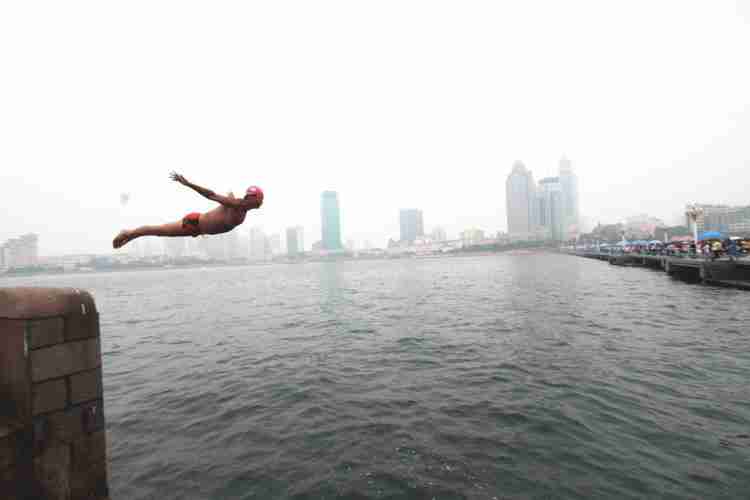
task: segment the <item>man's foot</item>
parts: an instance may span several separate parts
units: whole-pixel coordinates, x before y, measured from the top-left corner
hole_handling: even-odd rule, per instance
[[[131,231],[123,230],[114,238],[113,243],[113,248],[117,249],[123,246],[133,239],[133,235]]]

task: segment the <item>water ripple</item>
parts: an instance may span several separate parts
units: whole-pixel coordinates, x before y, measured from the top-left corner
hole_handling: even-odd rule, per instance
[[[482,257],[258,266],[187,271],[134,272],[9,279],[11,285],[75,286],[93,292],[102,318],[105,403],[110,445],[112,499],[303,499],[698,498],[746,498],[750,482],[746,467],[750,460],[750,348],[748,295],[731,290],[686,284],[660,273],[557,255],[499,255]]]

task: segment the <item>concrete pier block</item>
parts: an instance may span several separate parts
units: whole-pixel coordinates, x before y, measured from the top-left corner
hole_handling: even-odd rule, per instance
[[[0,492],[3,499],[75,500],[108,499],[107,457],[103,400],[99,319],[94,300],[87,292],[75,289],[31,288],[0,288]]]

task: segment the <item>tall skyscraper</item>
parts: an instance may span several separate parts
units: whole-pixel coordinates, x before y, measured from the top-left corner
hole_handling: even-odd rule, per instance
[[[287,255],[294,256],[304,252],[304,243],[303,228],[300,226],[296,226],[287,228],[286,233]]]
[[[400,240],[403,242],[413,243],[416,239],[424,236],[423,214],[421,210],[415,209],[402,209],[400,212]]]
[[[322,242],[323,249],[329,251],[337,251],[342,249],[340,221],[340,211],[338,195],[336,191],[324,191],[321,195],[321,208]]]
[[[537,205],[536,211],[538,224],[544,232],[547,239],[558,241],[565,239],[565,234],[564,197],[563,188],[559,177],[549,177],[539,180],[539,188],[536,195]]]
[[[579,232],[580,218],[579,207],[578,184],[577,177],[573,171],[570,160],[563,156],[559,164],[559,182],[561,187],[562,199],[562,210],[564,239],[569,239],[575,237]]]
[[[522,162],[518,161],[514,164],[512,172],[508,176],[506,182],[506,197],[508,232],[513,240],[529,240],[533,238],[536,226],[536,192],[532,172],[526,168]]]

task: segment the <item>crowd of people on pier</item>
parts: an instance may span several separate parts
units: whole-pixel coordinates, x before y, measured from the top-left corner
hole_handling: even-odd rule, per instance
[[[603,244],[596,245],[598,249],[607,253],[616,254],[659,255],[682,257],[703,258],[713,260],[723,258],[736,259],[750,256],[750,238],[732,237],[734,238],[715,238],[696,241],[692,240],[667,242],[653,241],[642,241],[622,242],[613,245]]]

